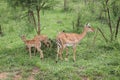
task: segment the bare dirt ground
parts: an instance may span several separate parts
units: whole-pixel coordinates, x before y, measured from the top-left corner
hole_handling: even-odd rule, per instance
[[[7,72],[3,72],[1,73],[0,74],[0,80],[8,78],[7,77],[8,73]]]
[[[23,72],[19,71],[16,71],[12,72],[1,72],[0,75],[0,80],[12,79],[15,80],[22,80],[22,78],[23,78],[21,74]],[[27,80],[35,80],[34,76],[39,73],[40,69],[36,67],[35,67],[31,70],[30,75],[31,76],[28,76]],[[12,75],[10,78],[11,73]]]

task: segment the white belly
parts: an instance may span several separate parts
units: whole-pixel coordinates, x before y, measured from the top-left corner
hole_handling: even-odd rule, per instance
[[[65,46],[73,46],[75,44],[65,44]]]

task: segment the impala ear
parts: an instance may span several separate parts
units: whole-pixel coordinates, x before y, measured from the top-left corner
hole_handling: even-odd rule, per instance
[[[90,26],[90,23],[86,24],[89,26]]]
[[[91,26],[89,22],[88,24],[87,22],[86,27],[90,27]]]
[[[85,27],[88,27],[89,23],[87,23],[86,22]]]

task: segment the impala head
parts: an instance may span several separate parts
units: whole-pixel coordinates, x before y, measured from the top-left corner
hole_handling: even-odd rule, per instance
[[[22,35],[21,38],[24,42],[26,40],[26,36],[24,35]]]
[[[89,23],[85,25],[84,28],[87,32],[94,32],[94,30],[90,25]]]

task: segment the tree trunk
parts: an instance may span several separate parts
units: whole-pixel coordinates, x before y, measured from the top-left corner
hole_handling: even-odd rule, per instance
[[[68,10],[67,9],[67,0],[64,0],[64,11]]]
[[[110,36],[112,42],[113,39],[113,34],[111,22],[110,9],[109,11],[108,2],[110,0],[106,0],[106,7],[108,18],[108,25],[110,29],[111,37]]]
[[[40,7],[38,5],[36,8],[37,12],[38,22],[38,29],[37,34],[39,35],[41,33],[40,22]]]
[[[2,32],[1,24],[0,26],[0,35],[4,34]]]
[[[80,16],[78,12],[78,15],[76,25],[77,29],[77,31],[80,26]]]
[[[33,23],[36,31],[37,32],[36,20],[34,14],[35,13],[31,10],[28,10],[28,21],[29,19],[30,23]]]
[[[115,40],[117,38],[119,26],[120,21],[120,17],[119,16],[117,23],[115,35]]]
[[[72,21],[73,30],[75,30],[74,21]]]
[[[87,0],[84,0],[85,4],[87,4]]]
[[[93,0],[93,3],[95,3],[95,0]]]
[[[113,39],[113,33],[111,23],[111,19],[109,9],[107,6],[108,19],[108,24],[110,29],[111,37],[111,42]]]

